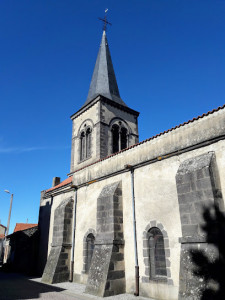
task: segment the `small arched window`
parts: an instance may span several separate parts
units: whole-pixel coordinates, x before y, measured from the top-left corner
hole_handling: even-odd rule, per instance
[[[82,132],[80,138],[80,160],[83,160],[85,157],[85,151],[86,145],[85,136],[85,132]]]
[[[89,127],[86,132],[86,158],[90,157],[91,155],[91,130]]]
[[[91,129],[89,126],[86,130],[82,131],[82,132],[80,136],[80,159],[81,161],[86,159],[90,157],[91,155]]]
[[[123,127],[121,129],[120,139],[121,137],[121,150],[125,149],[126,147],[127,149],[127,129]]]
[[[112,127],[112,153],[115,153],[126,148],[127,148],[128,142],[128,132],[126,128],[124,127],[122,122],[120,121],[119,120],[118,124],[114,124]]]
[[[158,228],[154,227],[148,231],[148,240],[149,254],[150,274],[150,279],[158,278],[163,277],[165,278],[167,276],[166,263],[165,255],[164,240],[162,232]]]
[[[93,234],[91,233],[89,234],[88,235],[86,239],[86,247],[87,251],[86,256],[86,273],[88,273],[90,268],[92,258],[95,244],[94,245],[95,239],[95,238]]]
[[[119,126],[116,124],[115,123],[112,127],[112,139],[113,149],[113,153],[115,153],[119,151]]]

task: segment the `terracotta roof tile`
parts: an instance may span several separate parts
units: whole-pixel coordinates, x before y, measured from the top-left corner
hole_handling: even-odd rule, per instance
[[[16,225],[14,231],[15,232],[24,230],[38,226],[38,224],[34,224],[22,223],[16,223]]]
[[[74,171],[68,175],[71,175],[79,171],[97,163],[105,160],[111,157],[118,155],[118,154],[126,151],[133,148],[145,143],[156,138],[172,131],[176,129],[181,127],[198,120],[216,112],[220,110],[225,108],[225,103],[223,106],[219,106],[219,107],[192,119],[185,122],[174,127],[149,138],[143,141],[133,145],[120,151],[116,153],[114,153],[104,158],[98,160],[92,163]],[[58,188],[66,185],[72,182],[72,177],[73,176],[69,177],[56,186],[46,190],[46,192],[49,192],[54,190]]]
[[[63,181],[59,184],[54,187],[51,188],[46,190],[46,192],[48,192],[54,190],[58,188],[66,185],[72,182],[72,177],[69,177]]]
[[[198,120],[216,112],[220,110],[225,108],[225,103],[223,106],[219,106],[219,107],[192,119],[185,122],[165,131],[158,134],[143,141],[133,145],[118,152],[112,154],[104,158],[98,160],[92,163],[74,171],[75,172],[70,173],[70,175],[71,175],[79,171],[97,163],[105,160],[111,157],[128,150],[138,146],[149,141],[154,139],[160,136],[170,132],[176,129],[181,127]]]

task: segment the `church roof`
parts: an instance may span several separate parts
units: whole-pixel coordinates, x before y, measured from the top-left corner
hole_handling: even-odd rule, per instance
[[[96,164],[109,158],[117,155],[121,153],[136,147],[140,145],[150,141],[168,133],[186,125],[194,122],[198,120],[206,117],[220,110],[225,109],[225,104],[222,106],[220,106],[217,108],[207,112],[208,113],[203,113],[203,114],[196,117],[183,123],[178,125],[158,134],[131,146],[105,157],[98,160],[92,163],[74,171],[69,174],[71,175],[75,173],[92,165]]]
[[[72,181],[72,177],[69,177],[63,181],[59,184],[53,187],[46,190],[46,192],[52,191],[60,187],[62,187],[66,185],[71,183]]]
[[[101,42],[96,62],[88,94],[86,101],[83,106],[83,107],[90,103],[94,99],[99,95],[101,95],[115,102],[120,105],[127,106],[120,97],[119,91],[114,70],[110,53],[105,30],[103,32],[102,38]]]

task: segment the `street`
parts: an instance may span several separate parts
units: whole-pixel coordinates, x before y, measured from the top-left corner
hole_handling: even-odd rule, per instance
[[[131,294],[122,294],[105,298],[98,297],[93,295],[87,294],[84,293],[85,285],[82,284],[66,282],[49,285],[41,283],[41,278],[34,278],[26,276],[21,274],[15,273],[6,273],[0,271],[0,300],[9,300],[32,299],[43,299],[66,300],[100,300],[104,299],[113,300],[155,300],[151,298],[140,297],[136,297]]]
[[[56,287],[43,284],[42,283],[30,280],[29,278],[20,274],[12,273],[8,273],[0,272],[0,300],[7,300],[30,299],[39,299],[74,300],[79,300],[84,298],[78,298],[71,295],[65,295],[66,290],[61,288]]]

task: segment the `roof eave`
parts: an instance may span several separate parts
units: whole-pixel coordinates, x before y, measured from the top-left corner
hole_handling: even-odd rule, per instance
[[[82,113],[88,109],[100,100],[110,104],[110,105],[118,108],[129,113],[134,115],[138,117],[140,113],[137,111],[132,109],[127,106],[125,106],[114,101],[100,94],[99,94],[94,98],[87,104],[80,109],[70,117],[71,120],[75,119],[77,117]]]

